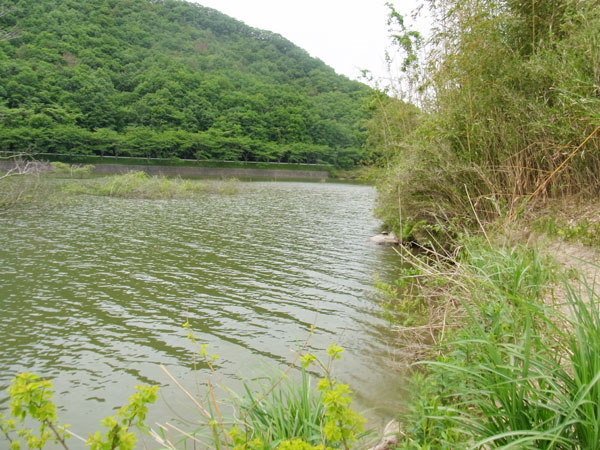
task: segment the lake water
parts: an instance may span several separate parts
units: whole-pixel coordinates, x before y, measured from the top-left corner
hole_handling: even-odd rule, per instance
[[[284,367],[307,338],[312,323],[317,326],[307,348],[322,355],[331,342],[346,348],[335,374],[354,388],[358,409],[375,408],[368,414],[374,423],[391,417],[399,408],[402,379],[389,362],[393,335],[382,318],[372,287],[374,274],[383,275],[396,262],[391,249],[370,244],[368,239],[379,230],[372,213],[375,194],[373,187],[347,184],[280,182],[243,182],[235,195],[208,194],[196,200],[139,200],[81,196],[62,205],[0,214],[0,388],[4,390],[16,373],[28,370],[53,379],[60,418],[82,436],[99,428],[100,418],[114,413],[140,383],[162,385],[162,396],[151,409],[150,422],[170,420],[176,414],[195,414],[158,366],[163,365],[187,388],[197,393],[197,384],[210,375],[202,365],[194,371],[194,348],[182,326],[187,317],[199,340],[208,344],[209,353],[219,354],[215,369],[234,388],[240,379],[263,375],[273,367]],[[7,409],[6,394],[1,393],[0,410]]]

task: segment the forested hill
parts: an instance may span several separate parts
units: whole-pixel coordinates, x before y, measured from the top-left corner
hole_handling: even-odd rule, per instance
[[[277,34],[252,28],[212,9],[176,0],[0,0],[6,6],[15,6],[16,10],[0,18],[0,29],[8,30],[17,27],[20,32],[17,38],[0,43],[0,150],[119,155],[294,162],[325,162],[346,166],[360,160],[364,133],[360,128],[366,114],[362,100],[371,93],[366,86],[336,74],[334,70]]]

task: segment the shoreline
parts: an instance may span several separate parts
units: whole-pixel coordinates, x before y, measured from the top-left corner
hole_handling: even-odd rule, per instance
[[[92,173],[101,174],[122,174],[134,170],[142,171],[150,175],[176,176],[191,177],[225,177],[283,179],[327,180],[330,177],[328,171],[312,171],[298,170],[276,169],[231,168],[196,167],[184,166],[162,166],[158,165],[154,166],[116,164],[94,164],[95,167]]]
[[[209,167],[191,166],[142,165],[130,164],[113,164],[102,163],[98,164],[91,164],[95,167],[91,173],[108,175],[113,174],[121,174],[133,171],[142,171],[149,175],[177,176],[188,177],[253,178],[296,180],[308,180],[325,181],[331,178],[330,173],[324,170],[303,170],[281,169]],[[8,161],[0,161],[0,171],[7,171],[16,167],[16,163]]]

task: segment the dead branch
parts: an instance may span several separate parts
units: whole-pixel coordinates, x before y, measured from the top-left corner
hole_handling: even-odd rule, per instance
[[[0,160],[8,161],[9,168],[4,174],[0,176],[0,181],[9,177],[23,175],[36,175],[49,170],[48,164],[33,160],[23,159],[32,155],[28,153],[21,153],[8,156],[0,156]]]

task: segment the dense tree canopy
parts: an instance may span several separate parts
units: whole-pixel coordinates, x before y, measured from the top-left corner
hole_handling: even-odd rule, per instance
[[[17,24],[21,32],[17,38],[0,43],[0,146],[0,150],[21,150],[29,148],[47,152],[297,162],[325,162],[346,166],[354,164],[362,158],[364,109],[362,100],[371,93],[366,86],[336,74],[333,70],[279,35],[249,27],[215,10],[177,0],[7,0],[4,4],[17,7],[15,11],[0,18],[0,28],[10,29]]]

